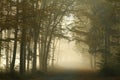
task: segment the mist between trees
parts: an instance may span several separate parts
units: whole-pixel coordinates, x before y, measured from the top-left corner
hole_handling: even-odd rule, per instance
[[[55,61],[54,57],[55,53],[56,45],[60,39],[65,39],[69,41],[75,41],[76,47],[78,51],[82,51],[83,54],[90,54],[91,56],[91,67],[94,68],[98,68],[102,71],[104,72],[111,73],[110,71],[114,72],[114,74],[116,74],[120,73],[120,18],[120,1],[118,0],[0,0],[0,69],[2,72],[4,68],[5,70],[3,71],[9,72],[13,72],[17,70],[18,70],[20,74],[23,74],[27,72],[35,72],[38,70],[43,72],[47,72],[48,68],[48,66],[54,66],[54,61]],[[68,24],[64,17],[67,17],[69,23]],[[50,61],[51,59],[51,64],[49,63]],[[71,20],[73,21],[69,22]],[[72,19],[71,18],[72,15]]]

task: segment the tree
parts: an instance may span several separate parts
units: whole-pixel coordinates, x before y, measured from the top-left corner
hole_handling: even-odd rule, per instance
[[[16,12],[16,19],[17,23],[16,21],[17,25],[16,24],[14,30],[15,28],[14,32],[15,30],[14,35],[14,43],[13,54],[12,61],[10,67],[11,72],[14,72],[15,63],[17,50],[17,45],[18,37],[17,39],[18,35],[18,29],[19,21],[18,23],[19,19],[18,14],[19,10],[18,5],[19,1],[17,0],[16,5],[17,3],[16,9],[17,7]]]
[[[0,31],[1,35],[0,44],[0,51],[3,52],[5,52],[2,50],[6,50],[6,55],[3,53],[0,54],[1,56],[2,54],[6,56],[6,62],[7,66],[10,66],[10,71],[13,72],[19,67],[19,71],[22,75],[23,74],[26,72],[26,63],[27,65],[27,71],[29,71],[32,69],[33,72],[37,71],[37,58],[39,58],[39,59],[40,70],[46,72],[49,62],[49,56],[51,52],[51,49],[53,44],[53,40],[59,37],[65,37],[63,33],[62,24],[62,23],[64,16],[68,15],[68,13],[72,8],[74,1],[72,0],[67,1],[65,0],[12,0],[6,1],[6,0],[0,2],[1,5],[0,10],[1,10],[0,15]],[[4,39],[5,33],[4,35],[5,31],[8,32],[12,33],[5,37]],[[8,48],[4,47],[7,46],[10,44],[11,47],[12,45],[11,52]],[[16,59],[20,61],[20,64],[17,64],[18,66],[17,68],[16,64]],[[8,63],[8,61],[10,61],[10,65]],[[30,67],[28,66],[32,65],[32,67]],[[39,49],[38,51],[38,47],[39,45]],[[0,55],[0,59],[2,58]],[[26,62],[27,60],[27,64]]]

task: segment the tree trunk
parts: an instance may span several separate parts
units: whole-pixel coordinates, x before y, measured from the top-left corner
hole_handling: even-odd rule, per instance
[[[39,38],[39,44],[38,42],[39,50],[39,71],[41,68],[41,40]]]
[[[110,41],[109,28],[107,25],[105,28],[105,56],[104,54],[105,62],[106,67],[108,63],[108,59],[110,54]]]
[[[95,71],[97,66],[96,63],[96,56],[97,58],[96,53],[95,51],[94,56],[94,69]]]
[[[41,48],[40,50],[41,50],[39,54],[40,58],[40,68],[43,72],[43,66],[44,68],[43,63],[43,61],[44,57],[43,59],[44,51],[44,42],[43,35],[41,35],[41,46],[40,44]]]
[[[34,43],[34,49],[33,60],[33,64],[32,71],[35,72],[36,71],[37,61],[37,44],[38,36],[35,36]],[[36,35],[39,34],[38,32]]]
[[[2,52],[1,54],[2,46],[2,41],[0,41],[0,68],[1,66],[1,62]],[[2,29],[0,32],[0,37],[2,40]]]
[[[22,8],[23,12],[23,16],[22,14],[23,21],[22,19],[23,23],[23,26],[21,26],[21,30],[22,28],[21,33],[21,37],[20,50],[20,73],[23,74],[25,73],[26,63],[26,34],[27,30],[26,21],[26,13],[27,15],[26,10],[26,2],[28,1],[25,0],[21,0],[23,1],[22,5],[24,6]]]
[[[27,70],[29,73],[30,63],[30,57],[32,53],[31,49],[30,48],[30,42],[32,41],[29,41],[27,47],[28,52],[27,57]]]
[[[10,70],[9,69],[9,42],[10,41],[6,42],[6,47],[5,51],[6,55],[6,71]],[[10,38],[10,31],[8,30],[6,30],[6,38]]]
[[[93,54],[90,54],[90,59],[91,69],[93,70],[94,69],[93,60]]]
[[[16,57],[17,45],[17,34],[18,36],[17,32],[18,34],[18,29],[16,27],[14,35],[15,39],[14,42],[13,55],[11,65],[10,71],[13,72],[14,72],[15,63]]]
[[[23,26],[21,38],[20,51],[20,73],[23,74],[25,73],[25,59],[26,55],[25,57],[26,52],[25,54],[26,50],[26,30]]]

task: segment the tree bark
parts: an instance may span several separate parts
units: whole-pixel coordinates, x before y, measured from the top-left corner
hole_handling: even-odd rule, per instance
[[[21,39],[20,50],[20,74],[24,74],[25,72],[25,59],[26,55],[25,57],[26,52],[25,54],[26,48],[26,30],[23,26],[22,31]]]
[[[16,27],[14,35],[15,39],[14,42],[13,55],[11,64],[10,68],[11,66],[10,71],[13,72],[14,72],[15,62],[16,58],[17,46],[17,34],[18,36],[17,32],[18,34],[18,29]]]

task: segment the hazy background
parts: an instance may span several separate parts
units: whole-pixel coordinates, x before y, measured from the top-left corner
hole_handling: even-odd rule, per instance
[[[66,40],[62,39],[63,40],[60,40],[59,44],[57,46],[55,53],[56,54],[55,61],[55,66],[65,69],[73,69],[71,70],[80,69],[91,69],[90,65],[90,61],[89,54],[84,55],[80,52],[76,51],[75,46],[75,42],[74,41],[70,42]]]

